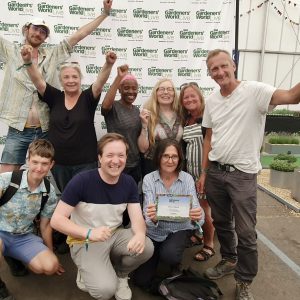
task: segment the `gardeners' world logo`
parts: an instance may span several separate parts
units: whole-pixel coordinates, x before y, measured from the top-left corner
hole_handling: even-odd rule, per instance
[[[69,6],[69,11],[70,15],[78,15],[83,16],[88,18],[90,17],[95,18],[95,8],[84,7],[77,5],[73,5]]]
[[[42,2],[37,4],[38,12],[43,13],[48,13],[48,15],[55,16],[63,16],[63,5],[52,5],[48,3],[44,2]]]
[[[20,34],[19,25],[19,23],[5,23],[0,21],[0,31],[2,31],[9,34]]]
[[[191,31],[187,29],[184,29],[179,32],[180,39],[188,40],[199,41],[204,41],[204,31]]]
[[[99,27],[101,28],[97,28],[90,34],[92,35],[100,38],[109,39],[109,41],[112,37],[111,30],[111,28],[105,28]]]
[[[130,67],[129,70],[129,72],[135,75],[137,77],[135,78],[141,79],[142,77],[142,68],[138,67]]]
[[[212,22],[219,22],[221,19],[221,11],[207,11],[203,9],[196,11],[196,19],[205,20]]]
[[[109,90],[110,86],[110,85],[109,83],[105,83],[105,85],[103,87],[102,92],[107,92]],[[91,84],[82,84],[81,87],[82,90],[86,90],[86,89],[90,88]],[[100,104],[97,105],[100,107]]]
[[[221,39],[225,41],[228,41],[229,39],[230,31],[228,30],[221,30],[215,29],[211,31],[210,32],[210,38],[213,39]]]
[[[138,89],[138,90],[140,94],[149,96],[150,95],[153,88],[154,87],[149,86],[146,86],[140,85]]]
[[[190,17],[191,12],[189,11],[180,11],[172,9],[170,9],[165,11],[165,19],[170,19],[182,21],[190,21],[191,18]]]
[[[158,59],[158,49],[148,49],[140,47],[135,47],[137,48],[133,48],[133,56],[137,57],[141,57],[149,59]]]
[[[193,57],[195,58],[200,57],[204,57],[206,58],[209,51],[210,50],[199,48],[197,48],[193,50]]]
[[[89,57],[96,57],[96,49],[95,51],[96,47],[95,46],[91,46],[75,45],[73,49],[75,53],[82,54],[82,56]]]
[[[178,77],[187,77],[193,79],[200,79],[201,77],[201,69],[192,69],[184,67],[180,67],[182,68],[179,68],[177,73],[178,75]]]
[[[121,28],[117,28],[117,36],[120,37],[129,38],[129,40],[143,40],[143,29],[131,29],[124,27],[119,27]]]
[[[86,73],[89,74],[98,74],[99,72],[102,68],[102,67],[97,66],[94,64],[90,64],[86,65]]]
[[[111,9],[110,13],[110,17],[113,17],[115,21],[116,20],[123,21],[127,21],[128,17],[127,9]],[[103,7],[101,10],[102,14],[104,11]]]
[[[70,26],[61,24],[57,24],[55,25],[54,26],[54,32],[57,33],[65,34],[69,35],[78,30],[79,27],[77,26]]]
[[[214,88],[212,87],[201,87],[201,90],[204,96],[208,96],[209,95],[213,92]]]
[[[159,21],[159,10],[145,10],[141,8],[135,8],[137,9],[133,9],[133,17],[135,18],[142,19],[146,21],[157,22]]]
[[[150,29],[148,32],[148,37],[151,39],[158,39],[164,41],[174,41],[174,30],[172,31],[165,30],[161,30],[154,28],[155,29]]]
[[[23,12],[25,14],[33,14],[33,4],[31,3],[22,3],[15,1],[12,1],[8,2],[8,10],[10,11],[14,11]]]
[[[104,56],[108,51],[112,51],[116,53],[118,58],[121,59],[119,58],[123,59],[127,59],[127,53],[128,49],[127,48],[113,47],[109,45],[104,45],[106,46],[101,47],[101,51]]]
[[[172,77],[172,75],[173,69],[166,68],[162,68],[153,67],[149,68],[148,69],[148,74],[149,76],[162,77]]]
[[[186,49],[178,49],[168,48],[163,50],[164,56],[164,57],[180,59],[187,59],[188,57],[188,50]]]

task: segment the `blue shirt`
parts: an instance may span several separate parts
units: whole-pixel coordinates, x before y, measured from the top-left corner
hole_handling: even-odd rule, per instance
[[[191,230],[196,229],[190,220],[181,222],[164,221],[160,220],[155,224],[148,218],[146,212],[148,204],[155,203],[157,194],[192,195],[192,208],[200,207],[198,199],[196,193],[195,184],[193,179],[191,175],[183,171],[179,172],[178,178],[175,180],[169,189],[166,189],[158,171],[157,170],[148,174],[144,177],[142,189],[143,189],[144,199],[144,203],[143,207],[147,228],[147,236],[153,240],[159,242],[163,241],[167,238],[169,234],[182,230]],[[204,212],[200,221],[202,226],[204,222]]]

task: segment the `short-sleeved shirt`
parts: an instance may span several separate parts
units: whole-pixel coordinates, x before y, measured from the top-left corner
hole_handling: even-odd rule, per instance
[[[126,163],[126,167],[130,168],[138,166],[140,162],[139,150],[138,148],[137,141],[141,131],[141,122],[139,114],[140,114],[139,109],[135,106],[128,107],[123,105],[121,101],[115,101],[112,106],[110,110],[101,109],[101,112],[104,117],[107,127],[107,132],[112,133],[110,132],[118,133],[124,136],[129,146],[129,151]]]
[[[194,180],[191,175],[183,171],[179,172],[178,178],[174,182],[169,189],[166,189],[158,171],[157,170],[148,174],[144,177],[142,189],[143,191],[144,199],[143,212],[146,220],[147,230],[147,236],[153,240],[160,242],[165,240],[169,234],[182,230],[191,230],[196,228],[189,219],[189,221],[179,222],[166,221],[160,220],[155,224],[148,218],[146,213],[148,204],[155,203],[157,194],[192,195],[192,208],[199,207],[199,202],[196,193],[195,185]],[[204,222],[204,212],[200,221],[201,226]]]
[[[247,173],[256,173],[261,169],[260,158],[260,150],[263,139],[266,115],[271,108],[270,103],[272,96],[276,88],[272,86],[259,82],[251,81],[242,81],[229,96],[225,97],[218,91],[209,96],[206,101],[202,125],[207,128],[212,128],[211,150],[209,153],[209,160],[233,165],[238,169]]]
[[[80,173],[73,177],[64,190],[61,200],[74,208],[71,215],[71,220],[78,225],[85,226],[88,228],[93,228],[101,226],[108,226],[113,230],[119,227],[122,223],[123,213],[126,208],[128,203],[139,203],[139,200],[137,186],[132,177],[126,174],[122,173],[117,183],[115,184],[109,184],[103,181],[99,173],[98,168]]]
[[[34,102],[38,111],[41,127],[43,131],[47,131],[49,124],[49,109],[46,103],[39,100],[37,92],[27,72],[26,68],[21,68],[17,70],[24,63],[20,53],[21,47],[20,45],[9,41],[0,36],[0,60],[5,63],[5,72],[0,97],[0,120],[7,124],[9,126],[21,131],[24,129],[32,103]],[[37,66],[46,82],[56,87],[60,86],[58,77],[57,66],[70,57],[72,49],[67,40],[63,40],[59,45],[52,47],[38,48],[38,62]]]
[[[23,171],[22,177],[19,189],[9,201],[0,207],[0,230],[12,233],[16,233],[21,234],[33,232],[33,221],[40,210],[41,206],[42,195],[47,192],[44,181],[32,192],[29,189],[27,178],[28,171]],[[41,213],[41,217],[44,217],[50,219],[53,213],[57,203],[57,199],[54,187],[50,183],[50,191],[48,199]],[[9,172],[0,174],[0,195],[2,196],[9,185],[11,181],[12,172]]]
[[[48,138],[55,148],[55,155],[54,159],[57,164],[68,165],[76,165],[89,163],[97,161],[97,139],[94,124],[94,116],[100,97],[100,95],[95,99],[92,92],[92,86],[86,90],[82,91],[76,104],[72,109],[67,109],[65,105],[65,93],[47,84],[44,95],[41,99],[49,105],[50,111],[50,124]]]

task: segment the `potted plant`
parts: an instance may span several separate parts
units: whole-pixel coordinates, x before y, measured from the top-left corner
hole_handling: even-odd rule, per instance
[[[273,161],[271,162],[270,167],[270,185],[274,187],[277,187],[285,189],[291,189],[293,185],[294,170],[296,169],[296,164],[294,163],[298,160],[297,159],[296,157],[290,154],[280,154],[276,156],[275,156]]]
[[[280,135],[276,134],[270,134],[268,137],[268,141],[265,143],[264,152],[271,154],[289,153],[294,154],[300,154],[300,147],[299,136],[295,135],[291,135],[283,134]]]

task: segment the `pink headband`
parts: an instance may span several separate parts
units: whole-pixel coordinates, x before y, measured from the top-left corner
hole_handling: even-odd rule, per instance
[[[137,82],[137,80],[135,76],[129,73],[127,74],[123,77],[123,78],[120,83],[121,84],[126,80],[132,80]]]

